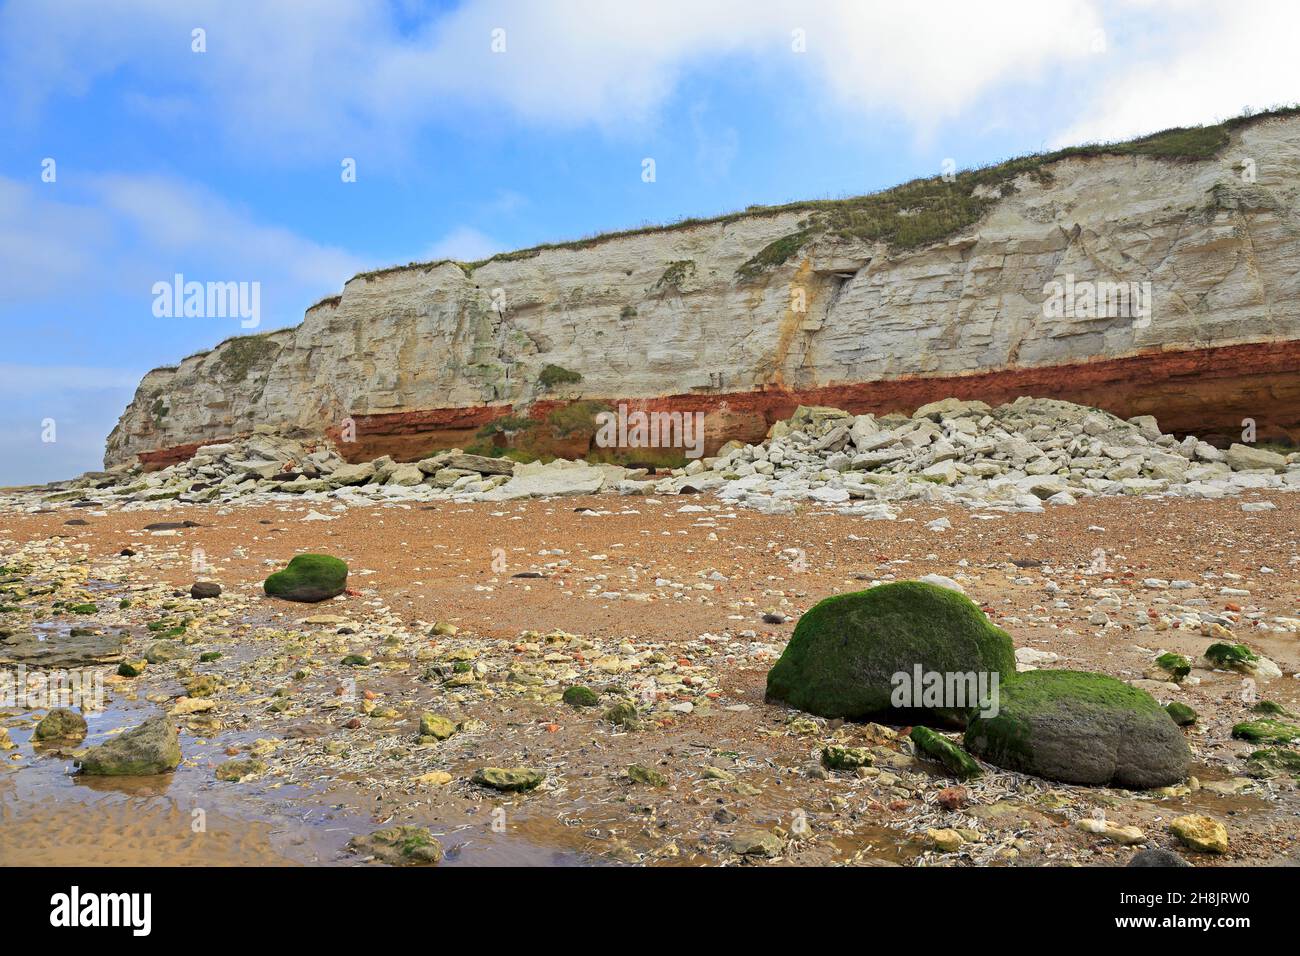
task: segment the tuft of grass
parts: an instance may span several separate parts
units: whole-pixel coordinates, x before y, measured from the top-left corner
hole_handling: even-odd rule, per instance
[[[582,378],[581,374],[553,364],[548,364],[542,370],[538,379],[543,388],[549,390],[558,385],[567,384],[575,384],[581,382]]]
[[[220,347],[217,359],[229,381],[236,383],[244,381],[255,366],[266,364],[280,351],[281,346],[272,340],[267,332],[259,335],[238,337],[229,340]]]
[[[894,249],[908,249],[940,241],[975,223],[998,198],[973,193],[981,184],[1004,195],[1016,178],[1026,173],[1042,183],[1051,182],[1050,165],[1061,160],[1110,156],[1145,156],[1168,161],[1202,161],[1213,157],[1228,143],[1232,132],[1255,123],[1300,115],[1300,106],[1290,105],[1234,117],[1216,125],[1171,128],[1125,142],[1088,144],[1017,158],[979,169],[963,171],[947,182],[941,176],[915,180],[880,192],[857,197],[793,202],[771,206],[756,205],[714,217],[689,217],[670,222],[590,235],[574,240],[541,244],[468,263],[445,260],[396,266],[360,273],[356,278],[367,280],[412,269],[431,270],[445,264],[456,264],[467,276],[488,263],[521,261],[554,250],[582,251],[608,241],[656,232],[664,233],[711,225],[726,225],[747,218],[806,213],[812,217],[805,228],[868,241],[885,241]],[[658,285],[669,285],[667,272]]]

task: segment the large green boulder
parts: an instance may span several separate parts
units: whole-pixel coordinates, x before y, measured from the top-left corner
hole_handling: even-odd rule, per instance
[[[944,700],[942,707],[898,707],[893,697],[898,675],[905,675],[909,683],[915,674],[983,675],[990,686],[994,674],[1000,682],[1015,674],[1014,648],[1010,636],[989,621],[980,608],[959,592],[922,582],[905,581],[824,599],[801,617],[786,648],[767,676],[767,698],[827,718],[859,719],[887,715],[904,722],[916,722],[931,716],[962,720],[978,702],[968,698],[964,707],[954,707],[955,701]]]
[[[161,714],[148,718],[136,727],[126,731],[103,744],[89,748],[79,756],[81,773],[88,775],[113,776],[135,776],[159,774],[175,770],[182,757],[177,737],[177,731],[170,718]]]
[[[348,572],[346,563],[332,556],[317,554],[301,554],[294,557],[284,570],[272,574],[264,581],[264,590],[267,595],[291,601],[315,603],[337,596],[345,591]]]
[[[1191,757],[1184,735],[1164,708],[1146,692],[1102,674],[1057,670],[1037,670],[1021,674],[1001,685],[996,716],[973,716],[964,737],[967,749],[996,766],[1067,783],[1147,788],[1171,785],[1186,778]]]

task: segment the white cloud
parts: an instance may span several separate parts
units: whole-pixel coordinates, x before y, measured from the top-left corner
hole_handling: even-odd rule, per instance
[[[0,251],[7,277],[0,296],[0,305],[103,297],[111,293],[144,295],[153,283],[197,265],[210,274],[192,278],[226,281],[259,281],[287,305],[297,296],[300,309],[320,295],[340,289],[347,278],[366,267],[364,261],[338,248],[320,244],[279,226],[259,222],[253,215],[197,185],[169,177],[142,175],[84,176],[78,186],[18,182],[0,176]]]
[[[139,370],[104,368],[86,366],[32,365],[0,362],[0,395],[29,394],[37,390],[67,392],[94,391],[106,389],[134,389],[144,373]]]
[[[1300,34],[1300,7],[1291,0],[1256,0],[1246,5],[1230,0],[1136,0],[1121,6],[1124,13],[1141,16],[1162,26],[1158,35],[1133,31],[1119,38],[1119,49],[1113,49],[1089,101],[1078,112],[1087,118],[1068,124],[1056,138],[1056,145],[1122,139],[1168,127],[1211,122],[1236,115],[1246,106],[1261,109],[1300,99],[1300,59],[1294,48]]]
[[[962,110],[996,87],[1023,83],[1088,57],[1090,36],[1103,24],[1096,0],[1005,0],[994,10],[963,0],[928,0],[923,9],[889,0],[658,0],[654,3],[612,3],[607,0],[482,0],[470,2],[402,30],[394,7],[355,0],[321,0],[306,15],[297,4],[175,4],[168,0],[140,0],[107,6],[96,0],[73,0],[56,5],[12,5],[0,12],[0,80],[24,93],[26,109],[36,109],[52,95],[78,95],[110,73],[125,87],[129,107],[159,117],[220,125],[226,138],[265,153],[315,150],[352,143],[406,143],[412,130],[465,111],[490,123],[489,106],[536,124],[624,126],[649,122],[690,72],[720,65],[794,88],[812,104],[831,103],[853,111],[884,110],[925,128]],[[189,32],[197,24],[207,29],[208,53],[190,53]],[[493,30],[504,30],[505,52],[492,52]],[[806,53],[792,49],[794,30],[805,31]],[[190,116],[179,91],[193,92]]]
[[[424,258],[430,261],[448,259],[464,262],[472,262],[485,259],[503,250],[503,246],[483,233],[471,227],[462,226],[453,230],[429,247],[426,251]]]

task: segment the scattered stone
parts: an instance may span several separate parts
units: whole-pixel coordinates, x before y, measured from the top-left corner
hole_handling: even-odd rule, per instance
[[[738,834],[731,840],[730,847],[733,853],[743,856],[756,856],[770,859],[779,857],[784,851],[785,844],[783,839],[778,835],[770,831],[762,830],[749,830]]]
[[[190,592],[191,597],[198,600],[214,599],[220,596],[222,592],[221,586],[214,582],[197,582],[192,585]]]
[[[257,776],[267,771],[267,763],[255,758],[230,759],[215,767],[215,775],[218,780],[237,783],[249,777]]]
[[[418,742],[425,743],[439,742],[447,740],[457,732],[457,726],[455,722],[446,717],[429,713],[423,713],[420,718],[418,736]]]
[[[1083,831],[1100,836],[1113,842],[1126,846],[1145,842],[1146,838],[1142,830],[1134,826],[1122,826],[1108,820],[1101,820],[1090,818],[1082,818],[1076,822],[1076,826]]]
[[[863,767],[871,767],[874,762],[874,757],[868,749],[831,745],[823,748],[821,758],[822,765],[829,770],[839,770],[848,771]]]
[[[667,785],[667,778],[661,773],[651,768],[638,764],[630,765],[627,771],[627,777],[631,782],[656,787],[663,787]]]
[[[1207,816],[1196,814],[1191,814],[1175,818],[1170,824],[1170,830],[1184,845],[1195,851],[1218,854],[1226,853],[1229,846],[1228,832],[1224,824]]]

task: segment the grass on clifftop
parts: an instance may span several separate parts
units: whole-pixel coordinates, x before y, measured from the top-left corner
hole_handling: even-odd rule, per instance
[[[358,274],[355,278],[368,280],[408,270],[430,270],[446,264],[456,265],[468,276],[487,263],[519,261],[553,250],[585,250],[608,241],[649,233],[677,231],[707,225],[726,225],[747,217],[765,217],[791,213],[808,213],[800,231],[774,241],[738,269],[740,279],[752,278],[788,259],[818,233],[866,241],[885,241],[894,249],[911,249],[940,241],[975,223],[1023,174],[1045,183],[1052,179],[1048,165],[1062,160],[1111,156],[1143,156],[1171,161],[1202,161],[1212,158],[1227,145],[1234,130],[1263,121],[1300,115],[1300,104],[1240,115],[1216,125],[1172,128],[1124,142],[1074,146],[956,173],[949,182],[938,176],[914,180],[876,193],[839,199],[809,200],[770,206],[756,206],[715,217],[693,218],[592,235],[576,240],[541,244],[468,263],[443,260],[395,266]]]

